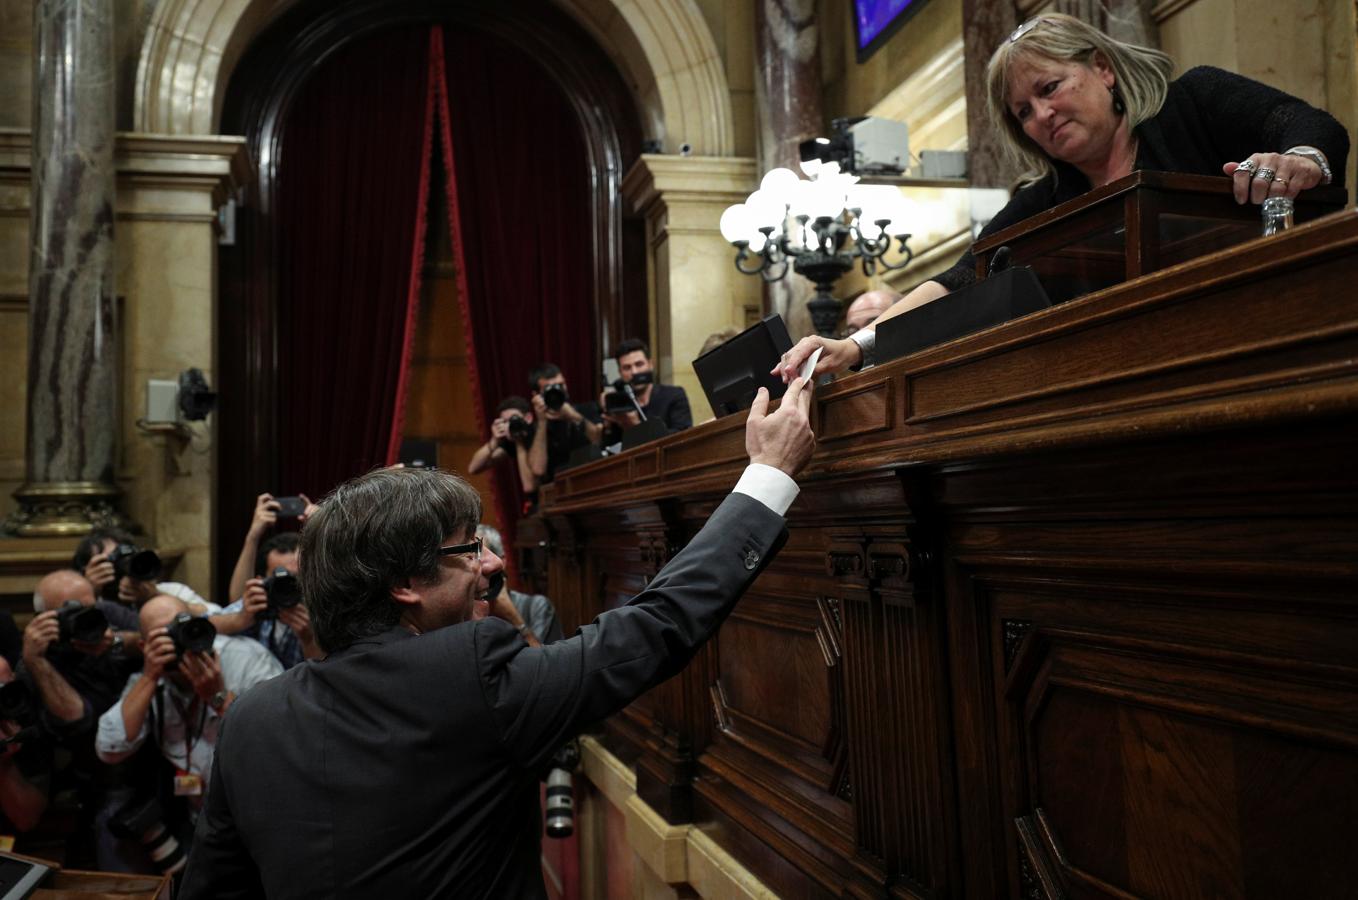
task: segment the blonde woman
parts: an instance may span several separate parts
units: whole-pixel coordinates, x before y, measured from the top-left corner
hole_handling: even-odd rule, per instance
[[[1060,14],[1045,14],[1023,23],[994,53],[986,69],[989,112],[1010,153],[1023,169],[1017,192],[981,233],[983,237],[1140,169],[1232,176],[1237,203],[1260,203],[1269,196],[1295,197],[1302,191],[1324,184],[1342,184],[1348,149],[1347,133],[1332,116],[1276,89],[1220,69],[1198,66],[1172,81],[1173,60],[1160,51],[1120,42],[1078,19]],[[936,299],[974,281],[974,260],[969,251],[951,268],[914,289],[866,327],[842,341],[808,336],[791,349],[773,371],[789,381],[817,347],[824,347],[816,375],[872,362],[876,324]]]

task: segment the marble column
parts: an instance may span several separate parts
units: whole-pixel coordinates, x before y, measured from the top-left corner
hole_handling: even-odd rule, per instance
[[[117,328],[114,292],[113,228],[115,191],[114,144],[114,21],[112,0],[38,0],[34,9],[34,58],[30,208],[29,317],[26,483],[14,494],[20,505],[6,529],[23,536],[78,534],[95,525],[116,523],[114,469],[117,427]]]
[[[1007,188],[1018,173],[1007,160],[1002,139],[989,121],[986,85],[986,65],[996,47],[1010,35],[1020,20],[1013,3],[995,3],[990,0],[963,0],[962,9],[968,142],[968,177],[972,188]]]
[[[804,140],[824,135],[828,126],[822,114],[820,49],[815,0],[756,0],[756,103],[759,115],[759,177],[774,167],[788,167],[799,174],[799,143]],[[768,285],[769,309],[784,316],[794,340],[813,331],[805,304],[814,294],[810,282],[792,273],[783,279]]]

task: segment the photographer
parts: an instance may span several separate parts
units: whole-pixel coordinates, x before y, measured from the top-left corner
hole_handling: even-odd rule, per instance
[[[532,405],[536,420],[540,423],[546,422],[546,428],[538,427],[529,451],[530,467],[541,483],[551,483],[558,467],[567,462],[573,451],[580,447],[598,443],[603,433],[599,408],[591,402],[575,404],[571,402],[565,378],[559,367],[551,363],[542,363],[530,372],[529,378],[532,389]]]
[[[161,754],[176,770],[175,795],[186,798],[192,811],[202,802],[223,715],[240,694],[283,671],[277,660],[255,641],[216,634],[209,619],[191,616],[188,605],[173,596],[157,595],[143,605],[139,613],[145,651],[144,669],[130,676],[119,700],[100,716],[95,747],[100,759],[111,764],[130,758],[152,734]]]
[[[658,419],[664,422],[669,434],[692,427],[692,415],[686,393],[681,387],[656,383],[647,345],[641,340],[632,339],[620,342],[615,353],[622,381],[630,387],[647,420]],[[642,421],[630,405],[619,402],[618,391],[606,392],[601,397],[601,404],[605,408],[604,419],[612,426],[604,439],[605,443],[612,443],[619,439],[622,431],[637,425]],[[614,396],[610,404],[610,392]]]
[[[489,440],[477,450],[468,464],[467,470],[469,474],[477,474],[504,460],[513,459],[525,494],[535,496],[539,484],[538,477],[534,474],[528,453],[534,435],[532,406],[524,397],[510,396],[501,401],[496,410],[496,417],[491,423],[491,432]]]
[[[155,553],[138,546],[132,536],[118,529],[95,528],[78,544],[71,566],[90,581],[97,596],[106,600],[118,602],[135,609],[157,594],[174,596],[193,607],[196,614],[220,611],[220,607],[205,600],[189,587],[181,583],[160,581],[161,561]],[[122,627],[122,622],[115,622],[115,627]]]
[[[128,677],[141,667],[139,632],[132,641],[113,631],[103,610],[107,605],[126,611],[120,604],[96,601],[91,583],[74,571],[62,569],[43,577],[34,593],[35,616],[23,633],[23,661],[18,675],[29,690],[34,722],[43,738],[40,748],[48,755],[52,795],[72,791],[80,817],[66,849],[66,862],[75,866],[122,872],[135,867],[134,859],[104,827],[100,816],[118,805],[119,792],[131,778],[131,772],[107,768],[95,757],[93,740],[99,716],[116,702]],[[58,757],[51,755],[58,747],[63,751]]]
[[[286,670],[306,659],[320,658],[323,654],[314,638],[308,612],[302,602],[297,580],[299,533],[285,532],[273,536],[260,547],[254,577],[248,578],[242,597],[210,617],[220,634],[241,635],[257,640],[269,650]]]
[[[21,671],[32,684],[40,704],[40,718],[46,730],[60,738],[92,731],[98,716],[116,701],[129,675],[140,667],[140,659],[125,652],[127,642],[114,632],[95,599],[93,588],[85,578],[70,570],[58,570],[41,579],[33,596],[37,613],[23,633],[23,660]]]
[[[295,518],[299,525],[304,524],[308,514],[316,507],[303,493],[296,498],[304,504],[300,513],[290,517],[278,498],[268,492],[258,495],[250,526],[230,579],[227,597],[240,598],[245,594],[247,580],[260,574],[262,555],[260,543],[268,532],[275,527],[280,519]]]
[[[48,805],[51,761],[50,754],[39,741],[26,740],[7,744],[0,751],[0,832],[12,835],[16,832],[27,832],[36,827]],[[9,699],[0,699],[0,739],[9,740],[19,735],[31,713],[26,707],[26,692],[5,660],[0,657],[0,692],[11,692],[18,683],[18,694],[9,694]]]

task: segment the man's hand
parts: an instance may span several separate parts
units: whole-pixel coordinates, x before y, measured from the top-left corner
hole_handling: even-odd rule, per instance
[[[805,466],[815,449],[815,437],[809,425],[809,413],[813,386],[799,377],[790,384],[777,411],[772,414],[767,414],[770,401],[767,389],[761,387],[750,410],[746,427],[746,448],[751,462],[772,466],[793,477]]]
[[[59,624],[56,610],[49,610],[38,614],[34,617],[24,631],[22,655],[31,668],[36,661],[45,659],[48,647],[59,640]]]
[[[278,512],[280,505],[271,494],[266,492],[258,495],[249,531],[249,535],[257,539],[276,524]]]
[[[179,670],[189,681],[195,693],[204,703],[211,704],[214,697],[225,690],[223,674],[215,651],[185,653],[180,661]]]
[[[300,492],[297,496],[304,501],[305,505],[303,513],[297,517],[299,524],[303,524],[319,509],[319,505],[310,500],[308,496]]]
[[[293,607],[281,608],[278,612],[278,620],[291,629],[301,641],[305,642],[311,639],[312,635],[309,613],[305,605],[299,604]]]
[[[119,581],[118,592],[118,598],[121,602],[129,604],[137,608],[157,594],[157,583],[149,580],[135,579],[129,576],[125,576]]]
[[[22,728],[19,724],[11,720],[0,720],[0,739],[10,739],[17,735]],[[10,743],[0,750],[0,760],[4,760],[8,766],[8,760],[22,748],[22,743]]]
[[[263,583],[264,579],[256,577],[248,581],[243,597],[243,612],[253,619],[257,619],[260,613],[264,612],[268,606],[268,595]]]
[[[106,586],[114,580],[115,576],[114,566],[108,559],[107,553],[101,553],[92,557],[86,566],[83,574],[93,587],[95,593],[97,597]]]
[[[169,636],[165,627],[159,627],[149,633],[144,644],[144,654],[143,677],[149,679],[153,682],[157,681],[174,662],[176,658],[176,653],[173,641]]]
[[[491,438],[493,442],[498,442],[502,440],[509,440],[508,419],[496,419],[491,424]]]

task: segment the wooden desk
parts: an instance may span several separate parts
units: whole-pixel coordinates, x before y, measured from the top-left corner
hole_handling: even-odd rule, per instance
[[[1349,211],[1197,259],[820,388],[812,416],[820,444],[789,517],[790,541],[693,665],[605,724],[605,743],[636,767],[640,795],[672,822],[694,822],[785,896],[976,898],[1103,897],[1342,897],[1358,892],[1358,383],[1358,214]],[[743,417],[731,417],[566,473],[543,494],[542,550],[528,559],[547,578],[567,631],[631,596],[691,537],[743,468]]]

